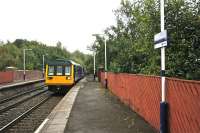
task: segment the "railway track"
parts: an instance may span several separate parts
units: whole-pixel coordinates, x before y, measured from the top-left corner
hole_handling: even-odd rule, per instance
[[[10,122],[4,126],[0,129],[0,132],[6,131],[6,129],[7,129],[16,123],[20,120],[24,118],[25,116],[38,107],[50,98],[50,96],[46,98],[37,104],[26,111]]]
[[[32,90],[24,91],[23,91],[20,93],[15,94],[2,99],[1,101],[0,99],[0,104],[4,103],[19,97],[32,92],[36,91],[40,89],[42,89],[46,86],[45,85],[41,85],[43,86],[40,86]]]
[[[10,87],[2,88],[0,90],[0,101],[4,102],[3,100],[7,101],[5,100],[8,98],[13,97],[17,95],[23,93],[21,92],[26,92],[32,90],[38,89],[44,87],[44,82],[35,82],[37,83],[28,84],[24,84]]]
[[[19,105],[26,101],[39,95],[49,90],[46,89],[42,90],[30,91],[29,93],[27,92],[25,93],[27,94],[20,97],[18,96],[14,98],[10,98],[12,99],[7,100],[7,102],[2,102],[4,103],[0,104],[0,114],[5,112],[6,111],[7,111],[17,106],[18,105]]]
[[[56,96],[54,95],[50,97],[45,99],[42,102],[31,109],[30,109],[29,113],[27,110],[27,114],[25,114],[21,117],[23,118],[24,116],[24,119],[19,120],[19,121],[17,120],[16,124],[10,128],[10,129],[5,132],[8,133],[27,133],[34,132],[40,125],[43,121],[57,104],[62,98],[62,96]]]
[[[9,129],[14,126],[23,119],[30,114],[36,110],[40,108],[44,103],[45,106],[45,102],[52,101],[49,99],[60,99],[58,100],[54,100],[53,103],[55,104],[49,105],[47,106],[49,111],[53,108],[61,98],[61,97],[56,98],[52,98],[55,97],[52,92],[49,92],[47,88],[41,87],[41,88],[24,92],[13,96],[9,98],[3,99],[0,102],[0,132],[8,132],[13,131]],[[43,111],[44,113],[48,115],[46,112],[49,112],[47,111]],[[37,128],[37,124],[34,125],[36,125],[35,128]],[[36,123],[40,124],[39,121]],[[22,128],[20,129],[24,129],[26,128]],[[30,123],[32,122],[27,122]]]

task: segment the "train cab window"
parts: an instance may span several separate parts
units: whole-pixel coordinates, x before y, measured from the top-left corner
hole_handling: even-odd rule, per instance
[[[70,66],[65,66],[65,75],[70,75]]]
[[[54,75],[54,66],[48,66],[48,75],[51,75],[49,76]]]
[[[57,70],[56,73],[57,71],[56,75],[62,75],[62,66],[57,66]]]

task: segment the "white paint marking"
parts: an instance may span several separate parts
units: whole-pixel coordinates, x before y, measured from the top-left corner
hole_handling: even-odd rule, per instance
[[[49,115],[47,118],[49,118],[49,119],[41,124],[41,129],[40,127],[33,133],[47,133],[52,132],[52,127],[55,127],[55,124],[53,123],[59,123],[57,122],[61,121],[64,123],[60,123],[58,127],[59,128],[54,129],[56,133],[60,132],[64,132],[65,127],[68,121],[68,119],[70,116],[71,111],[74,104],[75,100],[80,88],[81,88],[81,83],[85,80],[86,82],[85,78],[79,82],[77,85],[72,88],[71,89],[65,96],[58,104]],[[64,114],[62,118],[55,118],[56,115],[60,115],[58,114]],[[48,122],[45,126],[45,124],[48,120]],[[48,125],[48,126],[46,129],[46,125]],[[53,116],[55,117],[52,117]]]
[[[49,119],[47,117],[37,129],[34,133],[39,133],[44,126],[47,122]]]

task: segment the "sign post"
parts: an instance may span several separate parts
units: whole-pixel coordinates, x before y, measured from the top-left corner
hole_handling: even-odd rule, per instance
[[[161,48],[161,73],[160,71],[161,79],[161,94],[160,111],[160,133],[166,133],[168,132],[167,117],[167,110],[166,93],[166,88],[165,67],[165,48],[167,45],[167,31],[165,29],[164,11],[164,0],[160,0],[160,8],[161,24],[161,32],[155,35],[154,38],[154,48],[157,49],[157,48]]]

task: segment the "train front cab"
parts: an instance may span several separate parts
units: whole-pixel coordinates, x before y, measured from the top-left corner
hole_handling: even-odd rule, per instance
[[[74,78],[73,74],[74,76],[73,64],[67,65],[48,65],[47,63],[46,68],[46,75],[45,84],[47,85],[49,90],[55,92],[63,92],[61,93],[67,92],[70,87],[74,84]]]

